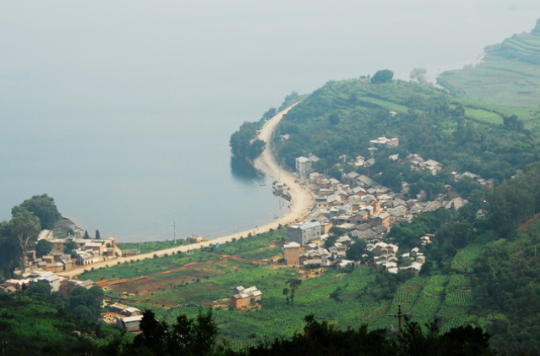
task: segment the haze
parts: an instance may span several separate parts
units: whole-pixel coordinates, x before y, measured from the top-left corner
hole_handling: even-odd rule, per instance
[[[477,59],[485,46],[517,33],[531,30],[540,16],[540,3],[536,0],[504,1],[365,1],[213,1],[113,1],[3,1],[0,5],[0,161],[0,219],[9,219],[10,209],[32,195],[46,193],[55,198],[60,211],[90,231],[98,229],[106,236],[114,235],[125,241],[171,238],[173,221],[179,236],[195,233],[212,237],[261,224],[286,209],[263,187],[249,179],[240,179],[230,172],[228,138],[243,121],[257,120],[270,106],[277,106],[290,91],[311,92],[329,80],[358,77],[385,68],[393,69],[397,77],[407,80],[412,67],[426,67],[433,76],[438,70],[458,68]]]

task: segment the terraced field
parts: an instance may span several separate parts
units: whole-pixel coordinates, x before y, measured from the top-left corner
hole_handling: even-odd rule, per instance
[[[445,72],[440,76],[438,81],[440,85],[457,94],[478,98],[491,102],[502,103],[510,105],[514,105],[536,107],[540,97],[540,28],[538,24],[530,33],[515,35],[505,40],[501,44],[487,47],[481,64],[474,66],[468,66],[464,68]]]

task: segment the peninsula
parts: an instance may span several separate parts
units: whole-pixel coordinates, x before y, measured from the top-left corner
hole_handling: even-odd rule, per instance
[[[203,247],[207,247],[216,244],[221,244],[251,235],[267,232],[272,229],[276,229],[281,225],[285,225],[304,219],[309,213],[313,207],[314,201],[310,192],[296,181],[296,177],[288,171],[280,168],[272,152],[272,137],[275,129],[282,119],[296,104],[294,104],[281,111],[265,123],[259,133],[258,138],[266,142],[266,147],[262,154],[255,160],[254,164],[256,168],[268,175],[277,181],[288,186],[291,199],[290,209],[288,213],[267,224],[250,229],[207,241],[188,245],[183,245],[176,247],[130,257],[120,257],[115,260],[109,260],[92,264],[94,269],[109,267],[115,264],[123,263],[125,261],[137,261],[152,258],[155,256],[161,257],[174,252],[185,252]],[[85,272],[88,266],[81,266],[58,274],[62,276],[69,277],[80,275]]]

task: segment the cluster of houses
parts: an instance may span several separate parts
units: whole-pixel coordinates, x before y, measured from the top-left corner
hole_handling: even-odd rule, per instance
[[[238,286],[234,288],[234,293],[231,299],[230,298],[231,303],[231,307],[238,310],[245,309],[251,307],[255,305],[257,301],[261,300],[262,293],[257,287],[253,286],[248,288],[244,288],[243,286]]]
[[[72,290],[78,287],[90,288],[95,283],[90,280],[67,279],[69,278],[59,276],[52,272],[40,270],[34,270],[27,272],[18,271],[14,272],[14,278],[6,280],[3,284],[0,285],[0,289],[9,294],[26,289],[33,283],[42,283],[51,287],[51,292],[59,292],[66,296],[70,295]]]
[[[283,246],[283,253],[286,264],[292,266],[334,266],[341,268],[351,264],[369,263],[392,274],[404,270],[412,270],[417,275],[426,259],[418,248],[398,255],[399,246],[386,243],[391,226],[402,221],[411,221],[414,216],[443,208],[456,210],[468,203],[448,186],[446,194],[441,194],[431,201],[424,201],[420,196],[415,199],[405,199],[402,194],[397,194],[390,189],[378,183],[371,178],[353,171],[342,175],[341,181],[313,171],[312,164],[319,159],[312,155],[308,157],[297,157],[296,162],[297,174],[302,183],[314,194],[315,207],[305,221],[288,226],[288,243]],[[411,154],[402,160],[396,154],[389,157],[391,161],[409,165],[414,170],[425,170],[434,175],[443,168],[442,164],[433,160],[424,160],[419,154]],[[347,261],[346,250],[358,240],[366,241],[366,257],[359,261]],[[370,141],[372,152],[380,147],[395,147],[399,145],[398,138],[381,137]],[[467,172],[462,174],[452,172],[455,181],[467,176],[485,187],[489,187],[493,182]],[[324,244],[332,227],[338,228],[342,234],[332,246],[327,248]],[[370,162],[360,155],[352,162],[345,156],[341,156],[342,162],[357,166],[369,166]],[[430,236],[424,236],[419,239],[419,247],[431,243]],[[407,192],[407,184],[404,183],[402,192]]]
[[[365,253],[357,260],[347,260],[347,250],[361,238],[356,237],[352,238],[346,234],[338,237],[330,247],[326,247],[326,242],[330,236],[323,231],[332,223],[324,224],[317,220],[296,223],[289,225],[287,229],[289,242],[282,247],[285,264],[292,267],[334,267],[338,269],[342,269],[348,266],[358,267],[363,264],[368,264],[381,271],[386,271],[390,273],[397,273],[401,271],[412,271],[414,275],[418,275],[426,258],[417,246],[409,252],[398,255],[399,246],[383,242],[383,235],[365,239],[366,243]],[[420,247],[431,243],[432,236],[422,236],[419,241]]]
[[[367,251],[371,252],[373,259],[372,263],[376,270],[383,271],[396,274],[401,271],[411,271],[416,277],[420,272],[426,260],[424,255],[418,247],[412,248],[409,252],[398,255],[399,248],[396,244],[391,244],[380,241],[374,244],[369,244],[367,247]],[[423,236],[421,239],[423,245],[431,242],[430,236]]]
[[[29,251],[25,259],[26,269],[40,269],[45,271],[56,272],[69,271],[76,265],[88,265],[97,262],[115,259],[123,253],[116,245],[116,238],[112,237],[101,239],[86,239],[78,238],[56,239],[52,237],[52,233],[45,230],[40,235],[38,239],[47,239],[52,245],[52,249],[49,254],[38,258],[35,251]],[[67,251],[67,246],[75,247],[71,251]]]

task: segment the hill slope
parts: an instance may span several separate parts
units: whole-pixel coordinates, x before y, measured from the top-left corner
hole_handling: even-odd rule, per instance
[[[540,19],[535,28],[529,33],[516,34],[499,44],[486,47],[482,63],[476,66],[469,66],[459,70],[448,71],[441,74],[437,83],[456,94],[512,105],[537,106],[540,96]]]

